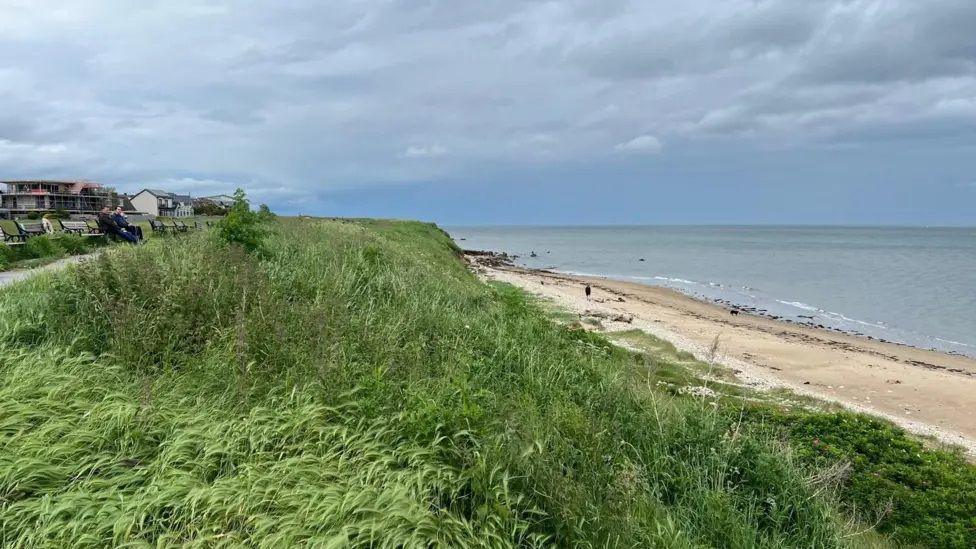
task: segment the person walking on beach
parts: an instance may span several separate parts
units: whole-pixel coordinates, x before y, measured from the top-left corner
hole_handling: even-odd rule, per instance
[[[589,301],[591,296],[591,287],[588,283],[585,286],[584,292],[587,300]]]

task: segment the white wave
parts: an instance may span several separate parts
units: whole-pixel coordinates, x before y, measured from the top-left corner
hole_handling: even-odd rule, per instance
[[[934,337],[936,340],[954,345],[957,345],[971,348],[976,347],[976,346],[969,344],[956,341],[952,340],[945,339],[937,337]]]
[[[795,301],[789,301],[775,300],[779,303],[787,305],[808,311],[817,312],[824,312],[823,310],[813,306],[801,302]]]
[[[592,273],[576,271],[568,270],[557,269],[553,269],[554,272],[564,274],[576,276],[588,277],[597,278],[603,277],[608,278],[620,278],[624,275],[612,275]]]
[[[652,279],[659,280],[668,282],[677,283],[695,285],[701,285],[701,283],[685,279],[677,278],[664,277],[660,276],[656,276]]]
[[[838,318],[844,321],[856,323],[861,325],[873,327],[882,329],[887,330],[888,328],[882,323],[876,323],[864,321],[848,317],[840,313],[830,312],[829,311],[824,314],[829,317],[833,317]]]

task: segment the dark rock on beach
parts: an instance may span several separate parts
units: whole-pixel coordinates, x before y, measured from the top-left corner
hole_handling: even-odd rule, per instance
[[[482,250],[463,250],[463,253],[473,264],[488,267],[509,267],[514,266],[514,260],[518,256],[510,256],[504,252],[498,252]]]

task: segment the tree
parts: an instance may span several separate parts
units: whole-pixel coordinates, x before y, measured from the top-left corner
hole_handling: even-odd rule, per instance
[[[208,200],[200,200],[194,204],[194,210],[196,214],[212,216],[223,216],[228,213],[228,209],[221,206]]]
[[[234,203],[224,218],[216,223],[216,235],[226,243],[239,245],[249,252],[261,250],[266,230],[263,225],[265,220],[257,213],[251,210],[250,204],[243,189],[237,188],[234,194]]]
[[[267,204],[263,203],[259,205],[258,214],[263,220],[268,221],[275,219],[277,216],[272,212]]]

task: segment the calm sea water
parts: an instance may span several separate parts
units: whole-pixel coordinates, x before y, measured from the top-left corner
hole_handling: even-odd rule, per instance
[[[447,229],[463,248],[503,251],[520,256],[517,262],[525,266],[666,286],[705,299],[722,299],[801,322],[811,315],[815,323],[901,343],[976,356],[976,228],[764,227],[664,227],[660,226],[566,227],[451,227]]]

